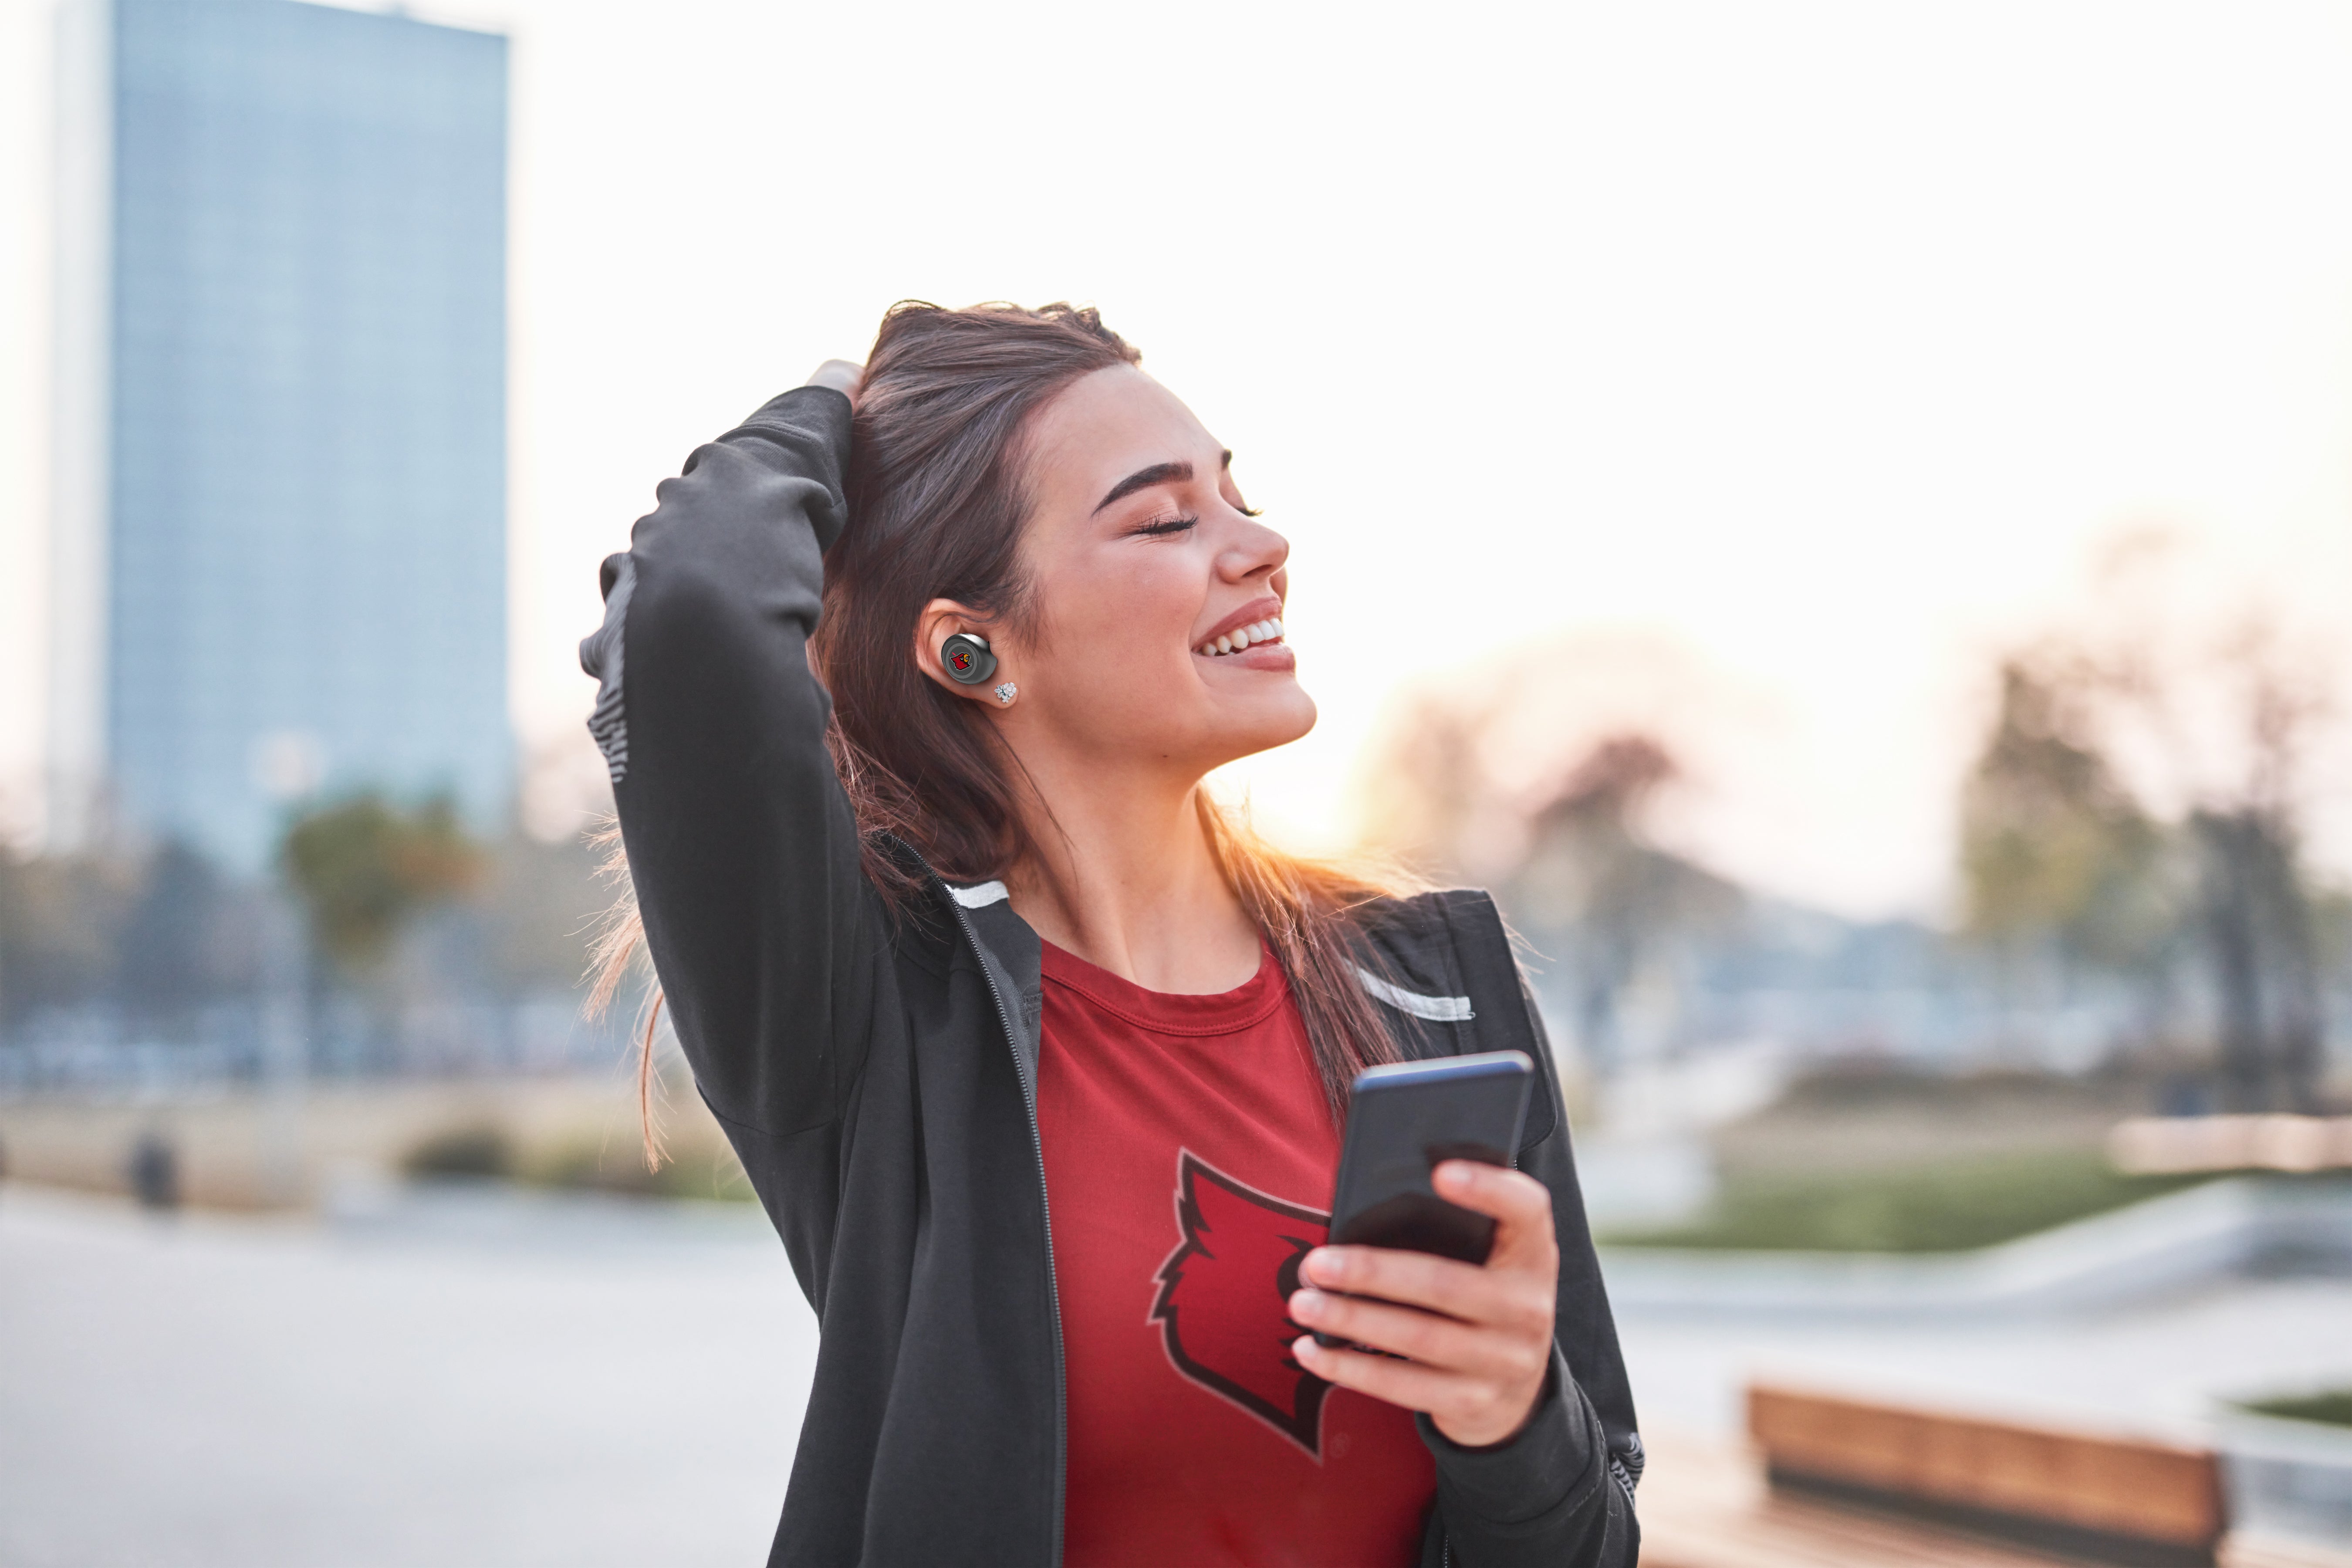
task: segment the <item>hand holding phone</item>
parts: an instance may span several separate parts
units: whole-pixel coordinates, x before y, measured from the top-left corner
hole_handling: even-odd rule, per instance
[[[1360,1079],[1345,1141],[1329,1244],[1306,1254],[1290,1314],[1303,1331],[1291,1346],[1299,1368],[1339,1386],[1427,1415],[1442,1436],[1466,1447],[1491,1447],[1521,1430],[1540,1406],[1554,1363],[1559,1253],[1550,1193],[1544,1183],[1507,1167],[1517,1146],[1533,1076],[1532,1062],[1516,1052],[1377,1069]]]
[[[1508,1167],[1520,1137],[1534,1074],[1531,1059],[1517,1050],[1389,1065],[1368,1069],[1356,1079],[1332,1206],[1330,1243],[1392,1247],[1433,1254],[1473,1264],[1485,1264],[1493,1247],[1496,1221],[1438,1197],[1431,1184],[1431,1171],[1442,1161],[1457,1158]],[[1328,1348],[1342,1345],[1345,1340],[1318,1331],[1315,1341]]]

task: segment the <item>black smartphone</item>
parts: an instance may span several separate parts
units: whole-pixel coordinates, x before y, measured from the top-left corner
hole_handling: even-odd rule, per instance
[[[1437,1197],[1431,1184],[1431,1170],[1443,1160],[1465,1159],[1509,1167],[1514,1160],[1534,1079],[1534,1064],[1525,1053],[1510,1050],[1382,1066],[1365,1070],[1355,1081],[1331,1211],[1329,1242],[1421,1251],[1482,1265],[1492,1251],[1496,1221]],[[1318,1342],[1335,1347],[1345,1341],[1318,1332]]]

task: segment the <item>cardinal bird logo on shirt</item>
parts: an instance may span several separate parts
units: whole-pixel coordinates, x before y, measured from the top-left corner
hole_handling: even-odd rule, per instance
[[[1299,1286],[1300,1260],[1327,1238],[1328,1215],[1276,1199],[1225,1174],[1188,1151],[1180,1151],[1175,1206],[1181,1240],[1157,1272],[1160,1289],[1147,1321],[1161,1324],[1165,1351],[1179,1373],[1265,1421],[1319,1460],[1320,1415],[1330,1384],[1300,1368],[1290,1349],[1302,1330],[1288,1318],[1287,1299]]]

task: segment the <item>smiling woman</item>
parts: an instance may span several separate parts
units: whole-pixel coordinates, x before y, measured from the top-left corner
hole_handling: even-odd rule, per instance
[[[643,932],[683,1049],[783,1238],[824,1328],[819,1366],[773,1562],[1631,1563],[1640,1446],[1551,1076],[1514,1170],[1441,1164],[1437,1190],[1498,1222],[1485,1266],[1321,1243],[1349,1082],[1363,1067],[1402,1057],[1545,1047],[1491,902],[1280,855],[1215,805],[1202,783],[1213,768],[1306,734],[1316,719],[1282,629],[1289,545],[1245,501],[1229,453],[1089,310],[908,305],[888,313],[865,369],[835,362],[692,458],[604,574],[606,622],[584,645],[635,903],[611,942],[607,985]]]

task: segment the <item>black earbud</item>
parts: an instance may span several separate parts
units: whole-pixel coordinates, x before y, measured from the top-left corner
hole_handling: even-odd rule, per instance
[[[997,669],[997,661],[985,639],[974,634],[957,633],[945,639],[940,649],[940,662],[950,679],[960,684],[970,686],[985,683]]]

